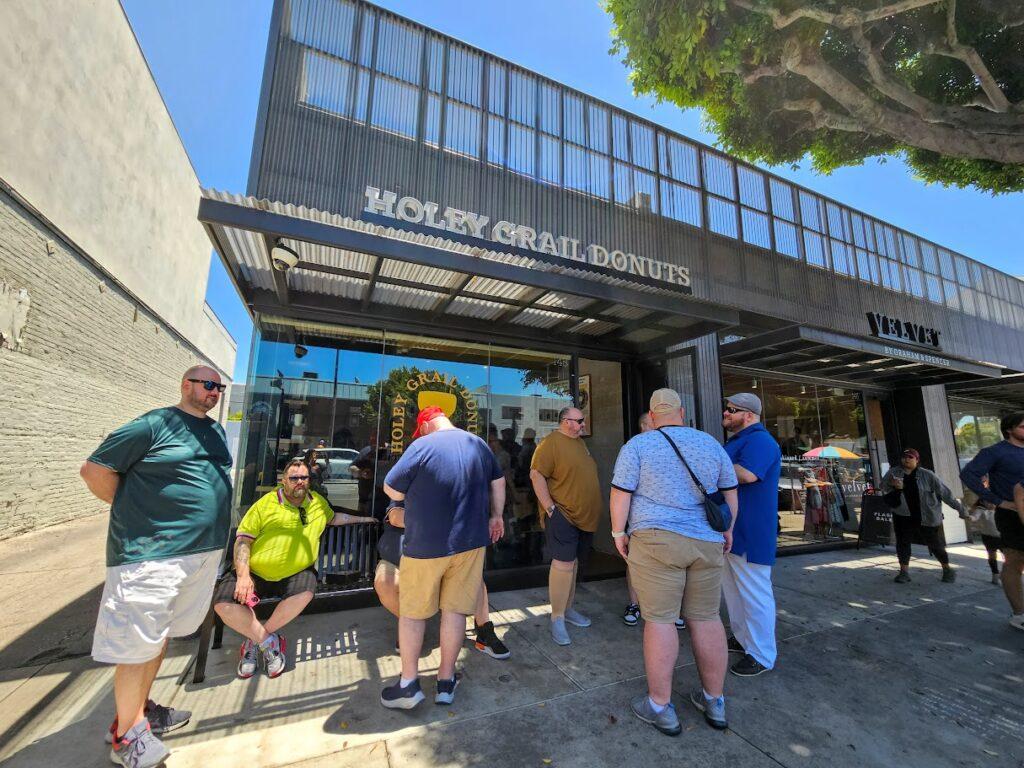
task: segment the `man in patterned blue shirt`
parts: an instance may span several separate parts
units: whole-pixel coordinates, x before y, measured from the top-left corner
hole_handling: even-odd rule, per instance
[[[727,727],[723,686],[727,662],[726,636],[719,614],[724,553],[730,550],[733,532],[717,533],[708,523],[703,496],[677,455],[674,444],[709,494],[721,490],[735,520],[737,511],[737,481],[732,462],[721,446],[707,433],[684,427],[684,413],[678,393],[670,389],[658,389],[650,398],[650,414],[654,429],[635,436],[620,450],[613,475],[610,505],[613,539],[620,554],[627,560],[631,582],[636,591],[645,622],[644,653],[649,692],[632,701],[633,714],[668,735],[678,735],[682,730],[671,700],[672,678],[679,647],[675,623],[682,603],[702,684],[690,693],[690,700],[712,726],[721,730]]]

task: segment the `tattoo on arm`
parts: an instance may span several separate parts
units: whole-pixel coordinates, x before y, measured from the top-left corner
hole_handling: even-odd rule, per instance
[[[251,551],[251,539],[240,537],[236,539],[234,550],[234,564],[236,572],[244,569],[247,573]]]

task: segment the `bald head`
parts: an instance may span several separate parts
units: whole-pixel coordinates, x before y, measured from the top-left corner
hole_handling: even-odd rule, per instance
[[[186,383],[190,379],[196,379],[211,380],[219,382],[221,381],[220,377],[216,370],[204,365],[195,365],[186,370],[182,376],[182,384]]]
[[[182,377],[180,388],[181,392],[181,400],[178,405],[180,409],[192,415],[200,417],[204,416],[217,405],[220,398],[220,389],[217,385],[222,385],[221,377],[215,369],[204,365],[195,365],[186,370]]]

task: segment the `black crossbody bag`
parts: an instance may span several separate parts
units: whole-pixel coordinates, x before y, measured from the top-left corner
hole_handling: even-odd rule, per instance
[[[732,515],[729,509],[711,499],[705,488],[690,467],[680,450],[669,436],[660,428],[656,429],[668,442],[688,472],[692,480],[703,496],[703,503],[707,519],[710,526],[714,531],[723,533],[729,530],[732,522]]]

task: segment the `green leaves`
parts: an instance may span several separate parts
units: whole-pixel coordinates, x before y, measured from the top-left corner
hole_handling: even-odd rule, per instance
[[[894,0],[605,0],[605,7],[613,19],[613,49],[631,70],[634,90],[686,108],[701,107],[723,148],[748,160],[780,165],[809,158],[814,168],[824,173],[874,157],[903,154],[922,181],[978,187],[997,193],[1024,190],[1024,165],[1019,144],[1024,131],[1024,110],[999,115],[998,128],[990,111],[974,105],[986,100],[979,77],[989,74],[1012,104],[1024,102],[1024,25],[1004,26],[1005,6],[993,0],[959,0],[957,7],[957,39],[978,54],[974,60],[951,54],[946,32],[946,4],[938,1],[859,25],[833,16],[849,5],[868,13]],[[798,65],[809,57],[832,74],[830,82],[846,82],[850,88],[828,90],[816,86]],[[794,103],[813,106],[804,110],[793,109]],[[790,57],[796,49],[803,51],[796,61]],[[952,117],[946,107],[960,107]]]

